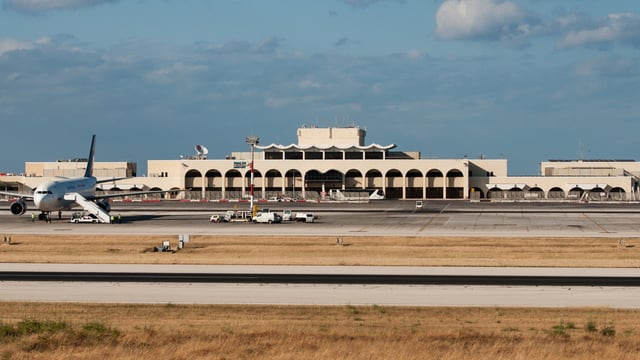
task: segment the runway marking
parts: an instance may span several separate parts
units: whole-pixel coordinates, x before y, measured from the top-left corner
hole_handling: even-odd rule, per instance
[[[601,225],[594,220],[585,213],[582,213],[583,216],[594,224],[604,233],[611,233]]]
[[[434,222],[446,209],[451,204],[447,204],[445,207],[440,210],[440,212],[433,217],[418,230],[419,233],[422,232]]]

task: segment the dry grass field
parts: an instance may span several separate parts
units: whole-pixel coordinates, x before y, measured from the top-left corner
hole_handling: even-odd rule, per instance
[[[427,308],[387,307],[238,306],[67,304],[63,303],[1,303],[0,308],[0,359],[335,359],[600,359],[636,359],[640,349],[640,311],[604,309]],[[344,246],[337,246],[333,237],[291,237],[193,236],[183,250],[166,253],[152,252],[153,248],[168,239],[177,246],[177,237],[143,236],[11,235],[11,244],[0,244],[0,262],[63,263],[224,264],[333,265],[497,266],[640,267],[640,238],[624,239],[623,247],[616,238],[585,238],[361,237],[343,237]]]
[[[183,250],[172,253],[160,253],[151,251],[156,246],[161,245],[163,240],[170,240],[175,249],[178,244],[177,236],[113,235],[106,236],[86,235],[11,235],[12,245],[0,245],[0,262],[53,263],[118,263],[169,264],[310,265],[447,266],[532,266],[557,267],[640,267],[640,238],[626,238],[621,248],[618,238],[523,238],[454,237],[342,237],[344,246],[336,246],[336,237],[265,236],[259,237],[231,236],[193,236]]]
[[[101,305],[4,303],[0,309],[0,358],[5,359],[343,359],[598,359],[637,359],[640,348],[640,312],[624,310],[586,309],[439,308],[353,307],[204,306],[152,305]]]

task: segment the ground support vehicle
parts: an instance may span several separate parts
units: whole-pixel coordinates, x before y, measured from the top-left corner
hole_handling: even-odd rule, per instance
[[[226,212],[226,217],[229,222],[250,222],[252,219],[251,215],[251,211],[243,211],[237,210],[235,211],[231,210]]]
[[[256,216],[251,219],[255,223],[278,223],[282,222],[282,216],[276,213],[272,212],[259,212]]]
[[[70,221],[72,223],[98,223],[99,219],[96,217],[92,215],[83,215],[80,213],[74,213]]]
[[[214,214],[210,217],[209,221],[215,223],[229,222],[229,220],[225,214]]]
[[[318,217],[311,213],[296,213],[295,218],[294,218],[296,222],[304,222],[311,223],[315,222],[318,218]]]

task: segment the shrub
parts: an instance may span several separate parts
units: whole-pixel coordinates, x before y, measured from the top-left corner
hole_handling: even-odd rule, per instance
[[[4,341],[5,339],[12,338],[18,335],[17,331],[16,330],[13,326],[6,324],[0,323],[0,341]]]
[[[615,336],[616,332],[616,331],[613,325],[603,327],[600,331],[600,334],[603,336],[611,337]]]
[[[32,334],[55,333],[66,330],[70,329],[70,325],[66,322],[48,321],[43,321],[28,319],[20,322],[16,325],[16,329],[19,334],[26,334],[28,335]]]
[[[92,323],[88,323],[83,326],[82,329],[85,333],[88,333],[100,338],[111,337],[117,337],[120,335],[120,331],[106,326],[103,324],[94,322]]]

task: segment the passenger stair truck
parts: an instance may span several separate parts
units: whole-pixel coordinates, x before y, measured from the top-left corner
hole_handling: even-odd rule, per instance
[[[96,216],[101,223],[110,223],[111,219],[109,213],[92,201],[88,200],[84,197],[78,193],[68,193],[64,195],[64,200],[70,200],[74,201],[79,205],[86,211],[91,214]]]

